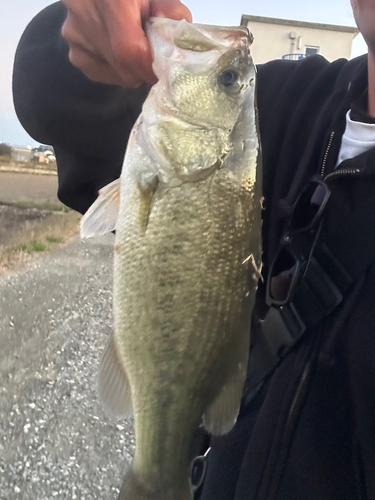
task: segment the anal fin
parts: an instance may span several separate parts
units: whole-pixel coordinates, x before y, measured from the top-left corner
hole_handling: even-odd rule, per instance
[[[237,366],[234,372],[227,382],[222,388],[220,393],[211,405],[206,410],[203,417],[203,423],[208,432],[214,435],[220,435],[228,433],[233,427],[236,422],[238,416],[243,393],[247,370],[247,362],[240,362]]]
[[[98,394],[103,407],[110,415],[119,419],[129,417],[132,413],[132,406],[130,385],[126,374],[119,358],[117,348],[114,341],[114,335],[112,334],[108,341],[101,358],[98,385]]]

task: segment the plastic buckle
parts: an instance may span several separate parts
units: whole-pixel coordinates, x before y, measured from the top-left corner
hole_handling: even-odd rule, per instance
[[[277,307],[270,307],[265,317],[261,322],[261,327],[271,353],[273,356],[278,358],[285,354],[287,350],[289,350],[303,334],[306,330],[306,326],[297,312],[293,304],[289,304],[289,305]]]
[[[281,357],[292,347],[308,328],[314,327],[335,310],[343,299],[343,293],[332,278],[314,256],[312,256],[303,277],[296,288],[291,302],[282,306],[271,306],[264,319],[261,323],[263,332],[273,356]],[[341,285],[348,282],[348,278],[336,266],[334,275]]]

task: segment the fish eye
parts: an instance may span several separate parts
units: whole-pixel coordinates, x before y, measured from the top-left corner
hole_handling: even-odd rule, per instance
[[[220,74],[219,79],[220,83],[225,87],[230,87],[234,85],[238,82],[239,78],[239,76],[237,72],[233,70],[226,70]]]
[[[229,95],[234,96],[240,93],[242,87],[240,74],[234,69],[230,68],[227,68],[220,73],[218,77],[218,81],[220,89]]]

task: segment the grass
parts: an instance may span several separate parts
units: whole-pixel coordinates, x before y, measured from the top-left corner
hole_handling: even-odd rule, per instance
[[[47,244],[42,241],[33,240],[29,242],[30,243],[20,245],[19,248],[15,248],[16,251],[19,250],[25,253],[30,254],[34,252],[43,252],[47,250],[48,248]]]
[[[22,200],[15,202],[14,205],[20,208],[29,209],[33,209],[50,211],[59,212],[68,212],[72,210],[70,209],[61,203],[61,204],[52,203],[48,202],[39,202],[25,201]]]
[[[0,164],[6,165],[11,163],[11,164],[20,168],[29,168],[39,170],[57,170],[57,166],[56,162],[44,163],[39,163],[38,159],[33,159],[30,161],[17,161],[13,160],[10,154],[0,155]]]
[[[64,242],[64,239],[61,237],[51,236],[47,236],[46,239],[47,242],[50,243],[59,244]]]
[[[29,221],[18,229],[14,234],[10,243],[4,248],[0,248],[0,273],[14,268],[19,265],[27,262],[35,256],[51,251],[63,244],[68,242],[73,237],[77,236],[79,232],[79,225],[80,215],[71,210],[66,212],[53,213],[40,220]]]
[[[10,155],[0,155],[0,163],[10,163],[12,160]]]

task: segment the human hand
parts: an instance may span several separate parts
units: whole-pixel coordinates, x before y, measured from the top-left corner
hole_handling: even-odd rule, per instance
[[[152,55],[150,46],[143,28],[143,23],[151,16],[166,17],[177,20],[185,19],[190,22],[192,21],[190,10],[178,0],[62,0],[68,10],[68,14],[61,33],[69,45],[69,58],[72,64],[79,69],[90,79],[98,82],[123,86],[129,88],[135,88],[146,82],[153,85],[157,80],[152,70]]]

